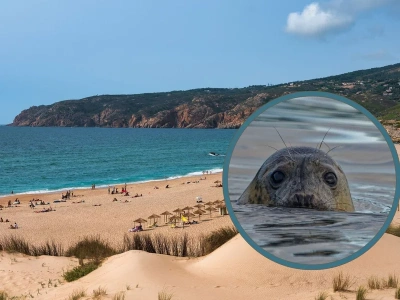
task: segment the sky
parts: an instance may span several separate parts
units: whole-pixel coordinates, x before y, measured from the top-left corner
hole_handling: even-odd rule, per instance
[[[117,0],[113,1],[95,0],[35,0],[3,0],[0,6],[0,124],[8,124],[23,110],[35,105],[51,104],[60,101],[104,94],[130,94],[212,87],[229,88],[239,88],[251,85],[276,84],[322,77],[363,69],[383,66],[400,62],[400,39],[396,38],[400,30],[400,0],[296,0],[269,1],[259,0],[192,0]]]

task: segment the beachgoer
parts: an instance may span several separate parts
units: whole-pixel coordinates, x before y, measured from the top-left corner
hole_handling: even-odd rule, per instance
[[[18,226],[16,222],[14,224],[14,229],[18,229]]]
[[[110,186],[108,186],[108,194],[110,194]]]

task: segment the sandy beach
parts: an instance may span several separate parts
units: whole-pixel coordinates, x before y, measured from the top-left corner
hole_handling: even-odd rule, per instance
[[[386,279],[390,273],[400,276],[400,238],[387,234],[371,249],[353,261],[337,268],[318,271],[308,271],[292,269],[279,265],[265,258],[253,249],[238,235],[209,255],[198,258],[182,258],[139,251],[129,251],[107,258],[100,268],[74,282],[67,283],[62,277],[63,272],[79,264],[76,258],[43,256],[37,257],[1,252],[0,257],[0,287],[11,295],[39,299],[68,299],[74,291],[84,290],[87,295],[81,299],[93,299],[93,290],[103,287],[108,293],[102,299],[115,299],[116,295],[124,295],[126,299],[157,299],[158,293],[164,290],[172,294],[174,300],[189,298],[193,300],[214,299],[314,299],[321,292],[327,292],[329,299],[356,299],[356,290],[361,285],[367,287],[368,279],[373,276]],[[140,217],[146,218],[152,214],[195,205],[197,196],[201,196],[205,202],[223,199],[222,188],[215,187],[215,181],[221,180],[221,174],[206,175],[207,180],[199,180],[199,176],[195,177],[127,185],[131,196],[109,195],[107,189],[74,190],[75,196],[63,203],[52,203],[56,199],[60,199],[62,194],[23,195],[1,198],[0,204],[6,206],[8,201],[18,197],[22,203],[18,207],[6,208],[0,211],[0,216],[18,224],[20,228],[16,230],[7,229],[10,223],[0,223],[1,237],[13,234],[23,237],[33,244],[39,244],[50,239],[68,245],[87,235],[96,234],[116,245],[120,243],[124,234],[133,226],[133,220]],[[150,232],[158,232],[169,235],[180,235],[184,231],[191,235],[198,235],[232,224],[230,217],[214,213],[212,217],[202,216],[200,224],[175,229],[165,226],[146,230]],[[332,281],[340,270],[351,277],[352,284],[349,292],[333,292]],[[369,290],[366,299],[394,299],[395,288]],[[35,210],[29,208],[29,201],[33,198],[49,202],[55,211],[44,213],[34,213],[43,206],[36,206]],[[400,213],[396,213],[393,223],[400,224]],[[138,192],[142,197],[132,198]],[[113,202],[114,196],[119,201]]]
[[[147,219],[147,223],[143,223],[145,231],[167,234],[182,234],[182,229],[190,235],[199,235],[232,223],[228,215],[222,216],[217,212],[208,213],[194,218],[199,224],[185,226],[185,228],[172,228],[166,225],[162,215],[157,224],[161,226],[151,229],[147,227],[155,221],[147,218],[153,214],[160,214],[166,211],[172,212],[176,209],[196,205],[196,197],[201,196],[203,203],[212,202],[223,199],[222,187],[216,187],[215,181],[221,180],[222,173],[210,175],[180,178],[171,180],[157,181],[127,185],[130,196],[125,196],[121,194],[108,194],[108,188],[84,189],[74,190],[74,196],[65,202],[53,203],[53,201],[61,199],[62,192],[57,193],[24,195],[16,195],[0,198],[0,205],[5,206],[0,212],[0,216],[4,220],[8,219],[10,223],[0,223],[0,238],[12,234],[25,239],[35,246],[50,240],[61,243],[66,247],[88,235],[98,235],[115,246],[119,246],[128,230],[134,226],[133,221],[139,218]],[[39,199],[50,205],[37,205],[33,210],[28,206],[31,199]],[[14,202],[18,198],[22,204],[7,207],[8,201]],[[18,230],[9,229],[10,224],[14,224],[15,221],[18,225]],[[51,207],[53,211],[41,213],[38,212]],[[125,185],[117,185],[119,192]],[[136,193],[143,197],[133,197]],[[204,181],[199,178],[206,178]],[[113,201],[115,197],[118,201]]]

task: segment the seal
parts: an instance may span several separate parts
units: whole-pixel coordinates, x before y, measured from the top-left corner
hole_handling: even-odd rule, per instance
[[[238,204],[263,204],[269,206],[290,207],[307,208],[328,211],[339,211],[354,212],[354,207],[346,177],[341,167],[326,153],[319,149],[308,147],[288,147],[277,151],[266,160],[260,168],[252,181],[237,201]]]

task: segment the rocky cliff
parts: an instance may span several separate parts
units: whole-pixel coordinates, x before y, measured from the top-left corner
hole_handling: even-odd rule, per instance
[[[283,95],[299,91],[323,91],[342,95],[359,103],[380,119],[385,121],[390,120],[400,121],[400,64],[383,67],[358,71],[325,78],[275,85],[262,85],[243,88],[227,89],[208,88],[185,91],[175,91],[164,93],[153,93],[130,95],[107,95],[95,96],[77,100],[67,100],[48,105],[35,106],[21,112],[14,120],[11,126],[53,126],[76,127],[116,127],[179,128],[237,128],[258,108],[269,101]],[[387,129],[392,136],[397,138],[398,130],[396,126],[388,125]]]

